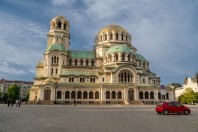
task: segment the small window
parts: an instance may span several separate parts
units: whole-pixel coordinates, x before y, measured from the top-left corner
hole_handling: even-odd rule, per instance
[[[61,28],[61,22],[58,22],[57,28]]]

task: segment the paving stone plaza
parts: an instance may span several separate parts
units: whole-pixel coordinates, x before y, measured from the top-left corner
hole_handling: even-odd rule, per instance
[[[8,107],[5,105],[0,105],[0,132],[145,132],[143,131],[152,132],[198,132],[198,105],[188,106],[192,109],[192,114],[188,115],[158,115],[154,110],[156,105],[132,105],[128,106],[114,105],[109,106],[105,105],[79,105],[75,106],[71,105],[23,105],[20,107]]]

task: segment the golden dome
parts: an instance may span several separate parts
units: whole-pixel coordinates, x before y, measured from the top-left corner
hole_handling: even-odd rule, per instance
[[[103,28],[99,31],[98,35],[103,33],[112,32],[122,32],[127,34],[129,32],[127,30],[120,26],[115,24],[110,24],[112,25],[109,25]]]

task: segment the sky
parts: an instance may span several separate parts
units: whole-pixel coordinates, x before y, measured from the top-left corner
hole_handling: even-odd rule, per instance
[[[40,59],[43,59],[43,55],[47,45],[47,34],[49,30],[49,26],[50,20],[57,16],[63,16],[70,22],[71,46],[71,50],[92,50],[94,45],[94,39],[98,32],[104,27],[113,23],[115,23],[125,28],[132,36],[132,45],[137,48],[137,52],[145,57],[150,62],[150,70],[155,73],[161,78],[161,84],[166,85],[170,83],[178,83],[183,84],[184,76],[193,77],[196,72],[198,72],[198,1],[196,0],[16,0],[0,0],[0,79],[32,81],[35,76],[35,67]]]

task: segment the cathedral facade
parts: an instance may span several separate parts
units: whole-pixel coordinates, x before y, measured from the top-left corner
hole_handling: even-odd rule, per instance
[[[47,47],[44,53],[44,62],[40,60],[36,68],[36,75],[34,79],[34,84],[30,91],[29,102],[50,103],[72,104],[75,101],[80,104],[123,104],[146,103],[151,103],[166,100],[174,100],[173,89],[166,88],[165,92],[161,93],[160,86],[160,79],[155,73],[150,71],[149,66],[149,61],[141,55],[137,53],[137,49],[132,44],[132,37],[128,31],[119,25],[113,24],[106,26],[99,31],[95,38],[95,42],[93,51],[80,51],[70,50],[70,24],[68,20],[62,16],[57,16],[50,21],[50,29],[48,35]]]

